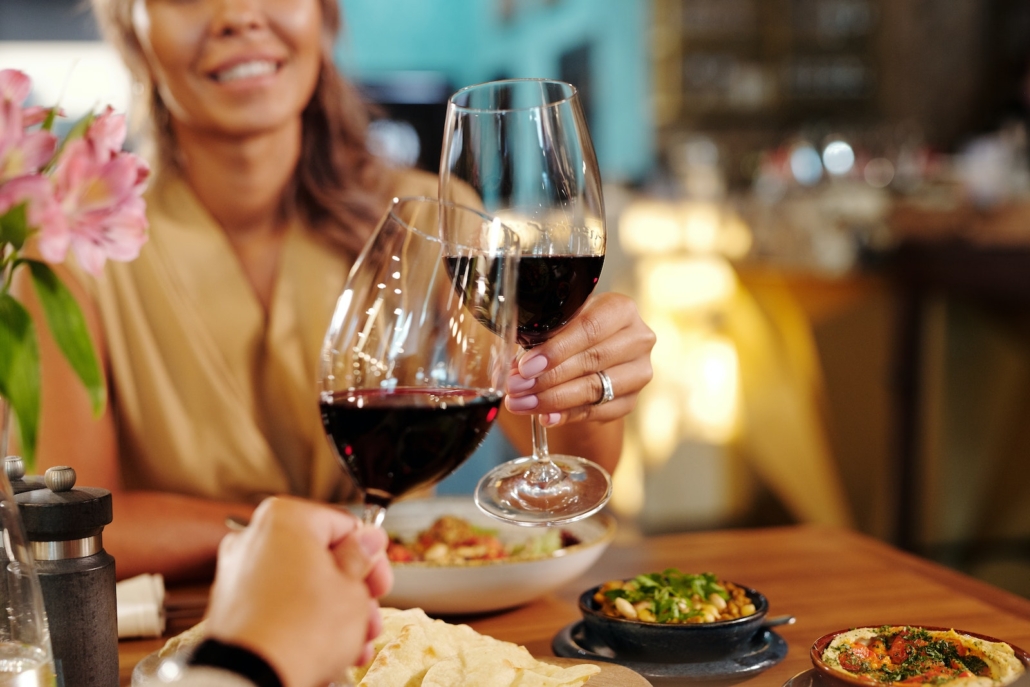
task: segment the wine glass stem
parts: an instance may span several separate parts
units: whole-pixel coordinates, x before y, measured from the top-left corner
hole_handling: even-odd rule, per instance
[[[544,488],[562,478],[561,469],[550,460],[547,439],[546,427],[539,421],[539,416],[534,414],[531,419],[533,451],[534,462],[526,472],[526,479],[535,486]]]
[[[378,504],[365,502],[362,517],[364,524],[376,527],[381,527],[386,514],[386,508]]]

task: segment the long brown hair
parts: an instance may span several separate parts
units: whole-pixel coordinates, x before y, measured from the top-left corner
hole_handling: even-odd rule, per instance
[[[342,77],[332,61],[332,48],[341,27],[339,6],[335,0],[320,0],[324,29],[321,67],[315,90],[302,115],[301,155],[293,181],[283,200],[283,211],[294,212],[333,246],[351,256],[357,255],[385,207],[386,168],[365,146],[370,111],[354,86]],[[138,100],[135,117],[151,147],[158,169],[176,169],[179,165],[170,113],[154,83],[132,21],[133,5],[137,0],[92,0],[98,21],[106,36],[120,52],[134,79],[134,94]]]

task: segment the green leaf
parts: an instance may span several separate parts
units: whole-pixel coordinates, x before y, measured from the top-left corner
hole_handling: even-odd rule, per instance
[[[27,203],[22,203],[11,208],[0,216],[0,244],[9,243],[17,250],[21,250],[30,232],[27,219]]]
[[[96,114],[91,111],[82,117],[73,124],[65,138],[64,143],[70,142],[85,135],[86,131],[96,118]]]
[[[35,330],[30,316],[23,306],[8,294],[0,294],[0,392],[8,401],[17,419],[20,432],[20,447],[27,467],[31,468],[34,464],[40,408],[40,365],[38,345]]]
[[[47,264],[33,260],[27,260],[35,287],[51,332],[60,349],[87,390],[90,398],[94,415],[99,416],[104,407],[106,396],[105,380],[95,352],[83,314],[73,295]]]
[[[47,131],[51,131],[53,127],[54,123],[56,119],[58,108],[56,107],[52,107],[47,111],[47,115],[45,119],[42,124],[41,129]]]

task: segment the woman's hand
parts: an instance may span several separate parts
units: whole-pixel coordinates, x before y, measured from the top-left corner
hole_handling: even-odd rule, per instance
[[[622,418],[634,408],[640,391],[653,377],[650,354],[656,340],[654,333],[642,320],[634,302],[628,297],[613,293],[604,293],[591,298],[570,322],[549,340],[526,353],[516,363],[507,384],[506,409],[515,414],[539,414],[545,427],[555,426],[570,422],[587,421],[607,422]],[[604,392],[600,372],[604,372],[611,381],[612,400],[599,404]]]
[[[250,649],[264,658],[277,672],[287,687],[305,687],[330,683],[351,666],[366,662],[371,656],[371,640],[382,630],[376,598],[386,593],[392,583],[392,573],[384,553],[388,538],[383,530],[364,526],[344,511],[306,501],[285,497],[268,499],[259,506],[245,531],[226,536],[220,548],[217,571],[211,599],[207,629],[210,637]]]

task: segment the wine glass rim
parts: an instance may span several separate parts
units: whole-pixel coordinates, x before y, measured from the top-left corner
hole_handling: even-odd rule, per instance
[[[425,196],[401,196],[392,198],[388,215],[408,230],[430,241],[472,251],[484,251],[481,246],[469,245],[459,241],[449,240],[429,234],[401,218],[397,213],[397,208],[406,203],[430,203],[434,205],[448,207],[476,215],[488,223],[496,224],[503,229],[503,233],[507,240],[504,244],[496,246],[497,252],[519,256],[521,251],[519,235],[511,227],[504,223],[497,217],[472,207],[446,200]]]
[[[478,83],[463,87],[450,96],[448,105],[459,111],[470,113],[491,113],[516,112],[554,108],[571,101],[577,97],[578,89],[570,83],[551,78],[514,78]],[[515,85],[521,83],[554,84],[568,89],[568,94],[563,97],[550,102],[522,107],[493,108],[489,107],[471,107],[459,104],[455,101],[459,96],[474,90],[510,85]]]

